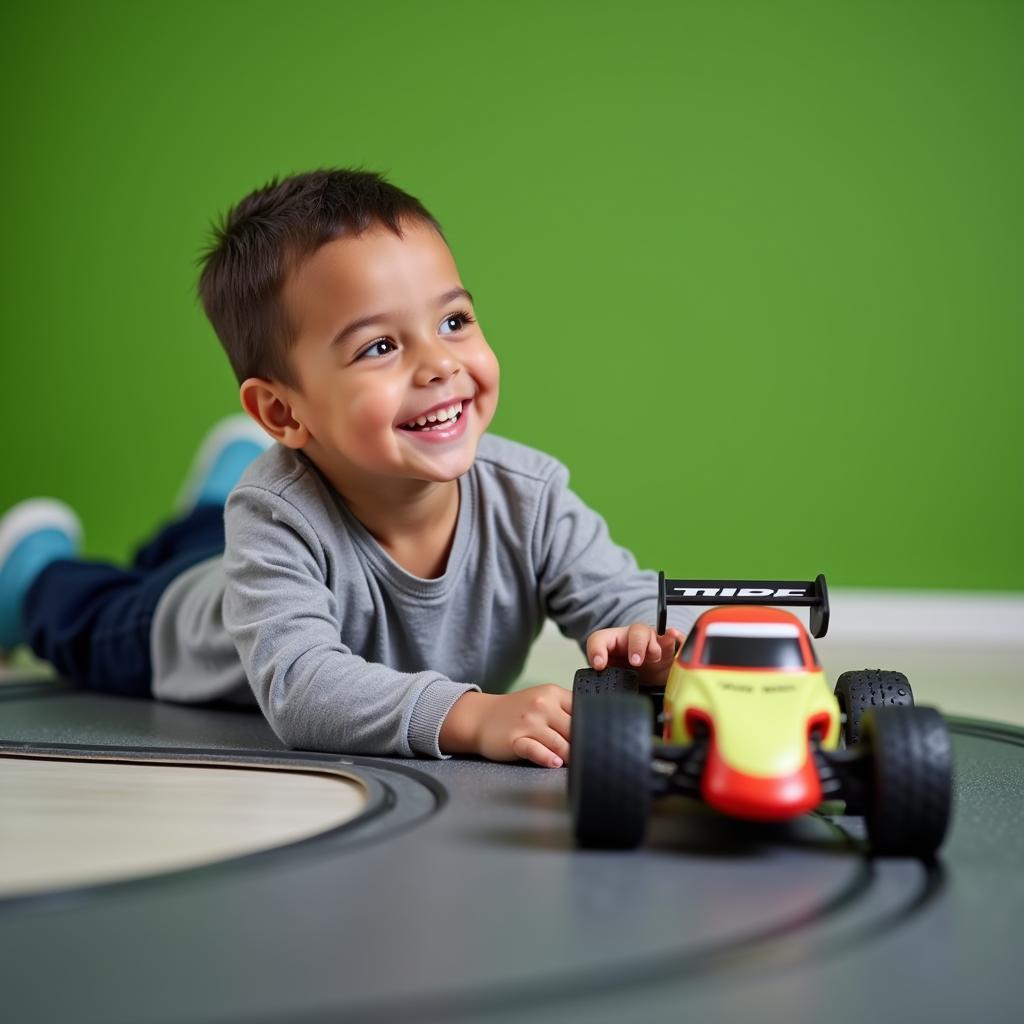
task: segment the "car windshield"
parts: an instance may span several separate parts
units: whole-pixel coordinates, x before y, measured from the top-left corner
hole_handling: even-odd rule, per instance
[[[701,657],[701,664],[745,668],[801,669],[805,667],[797,629],[787,624],[752,625],[724,623],[708,626]]]

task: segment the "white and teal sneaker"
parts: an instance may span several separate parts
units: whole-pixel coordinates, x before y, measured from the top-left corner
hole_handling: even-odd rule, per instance
[[[22,606],[25,595],[41,571],[54,560],[77,557],[82,539],[82,526],[75,512],[67,505],[54,499],[34,498],[15,504],[0,520],[0,652],[10,651],[24,642],[22,631]]]
[[[182,516],[200,505],[224,505],[228,495],[251,462],[275,443],[250,417],[244,414],[234,414],[223,419],[213,426],[203,439],[193,461],[192,465],[175,502],[175,515]]]

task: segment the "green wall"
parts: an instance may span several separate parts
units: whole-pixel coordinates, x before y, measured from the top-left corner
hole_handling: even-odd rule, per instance
[[[329,165],[375,168],[423,200],[445,227],[485,330],[503,363],[503,396],[495,430],[554,452],[571,466],[575,488],[608,518],[614,536],[670,575],[828,576],[833,585],[1024,590],[1021,460],[1022,316],[1024,5],[1012,2],[740,3],[271,3],[251,2],[5,4],[0,24],[3,125],[2,375],[5,406],[0,508],[30,494],[56,494],[81,510],[90,555],[119,557],[167,513],[196,444],[212,420],[238,408],[233,376],[194,296],[195,262],[214,214],[275,175]]]

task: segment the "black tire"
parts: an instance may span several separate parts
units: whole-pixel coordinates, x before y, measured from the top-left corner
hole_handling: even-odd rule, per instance
[[[569,765],[569,797],[575,838],[581,846],[626,849],[635,847],[643,841],[650,811],[651,798],[652,743],[649,706],[642,697],[618,694],[599,696],[585,694],[573,699]]]
[[[871,779],[867,794],[866,821],[868,835],[875,854],[931,858],[944,840],[950,818],[952,791],[952,747],[948,728],[941,714],[931,707],[884,707],[867,710],[863,719],[862,743],[871,762]]]
[[[843,736],[846,747],[852,747],[860,741],[863,716],[868,709],[889,706],[912,707],[914,703],[912,690],[906,675],[897,671],[874,669],[845,672],[839,676],[835,688],[835,694],[845,719]]]
[[[573,697],[584,695],[636,694],[639,692],[639,673],[634,669],[618,667],[608,667],[600,671],[589,668],[583,668],[576,671],[573,682]]]

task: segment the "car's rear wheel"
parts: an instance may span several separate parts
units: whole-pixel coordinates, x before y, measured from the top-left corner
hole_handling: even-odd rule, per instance
[[[871,765],[870,782],[867,788],[865,813],[868,836],[876,854],[931,857],[942,843],[949,824],[952,795],[952,747],[948,728],[941,714],[933,707],[889,707],[869,709],[863,717],[861,741]]]
[[[576,671],[573,682],[573,698],[582,695],[638,694],[639,689],[639,675],[636,670],[622,667],[608,667],[600,671],[589,668],[583,668]]]
[[[912,690],[906,675],[897,671],[874,669],[844,672],[840,675],[835,686],[835,695],[845,719],[843,734],[845,745],[850,748],[860,741],[863,717],[869,709],[895,706],[912,707],[914,702]]]
[[[651,804],[652,741],[648,703],[641,697],[621,694],[602,696],[584,694],[574,698],[570,739],[569,794],[574,834],[578,843],[586,847],[633,848],[643,841]]]

